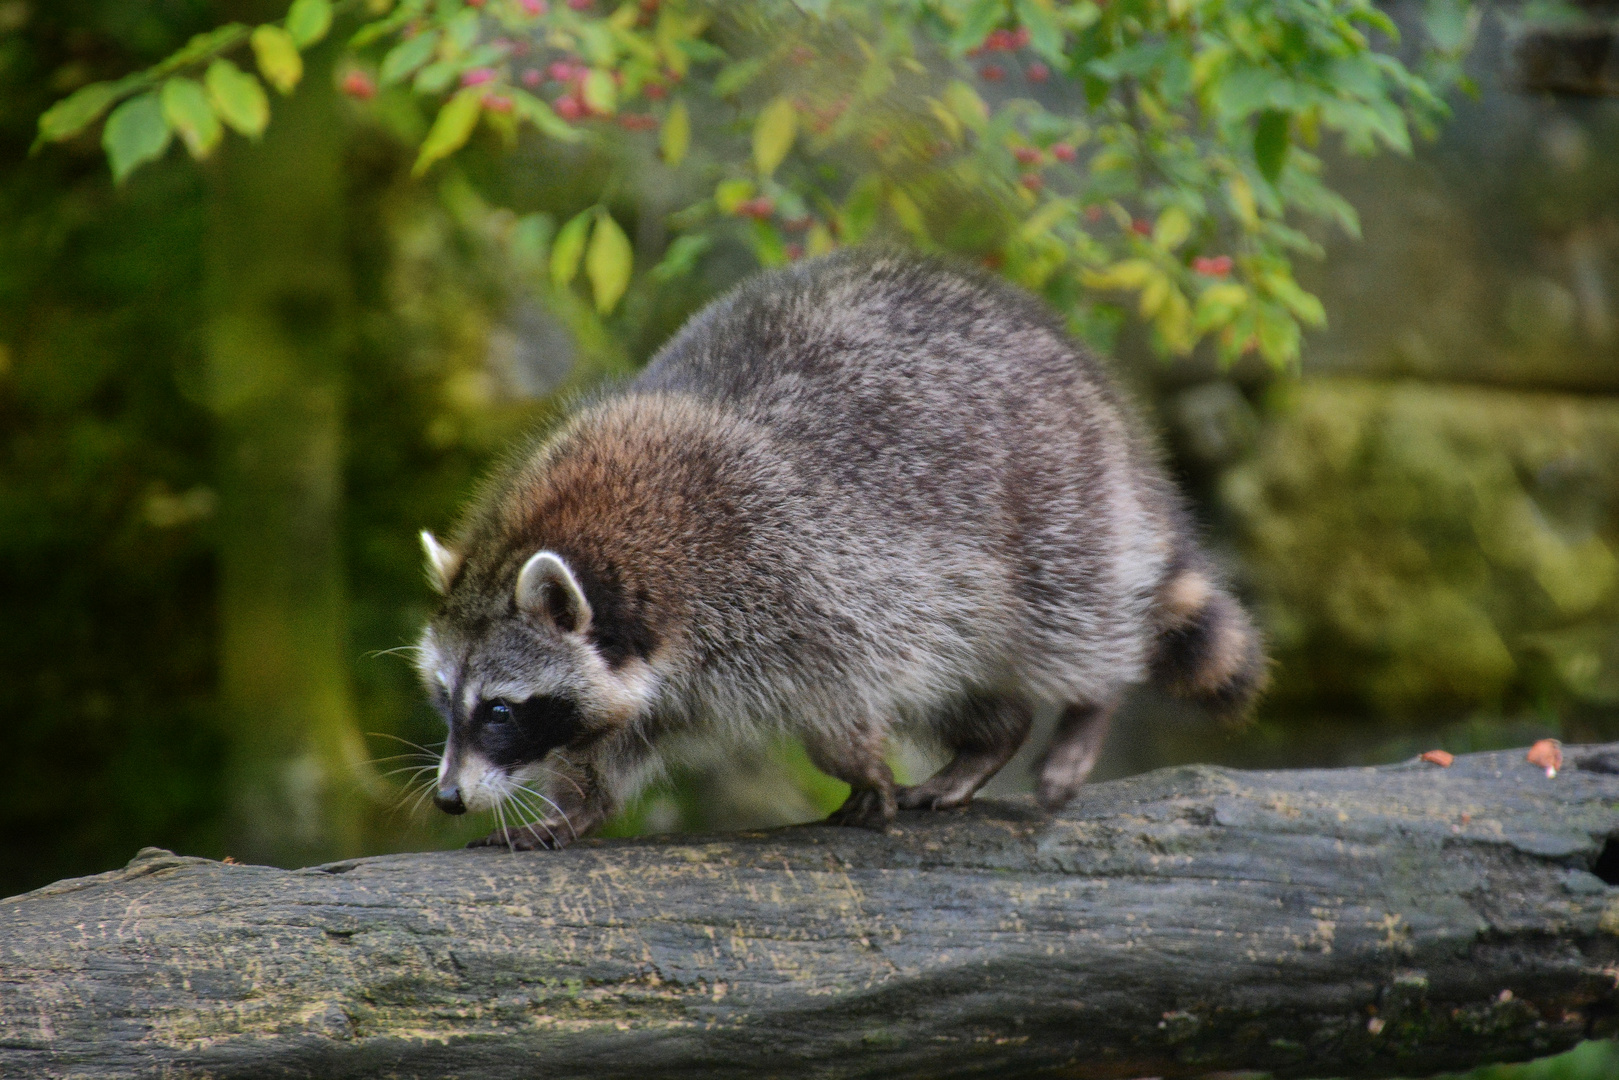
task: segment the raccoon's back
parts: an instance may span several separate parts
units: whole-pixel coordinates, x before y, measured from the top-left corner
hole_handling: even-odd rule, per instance
[[[685,393],[712,400],[765,427],[808,466],[849,492],[880,500],[886,514],[925,528],[932,524],[1020,527],[1014,518],[1078,485],[1151,479],[1152,466],[1096,360],[1077,349],[1037,300],[997,280],[917,257],[847,252],[758,276],[700,313],[656,357],[636,387]]]

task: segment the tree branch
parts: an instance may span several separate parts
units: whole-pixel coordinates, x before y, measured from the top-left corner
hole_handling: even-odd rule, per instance
[[[1382,768],[1259,773],[1180,767],[1086,789],[1056,821],[1017,801],[985,802],[966,813],[906,814],[888,835],[817,826],[716,837],[584,842],[559,854],[469,850],[370,858],[299,871],[222,864],[148,848],[124,869],[0,901],[0,1074],[10,1077],[134,1075],[570,1077],[793,1074],[894,1076],[1017,1075],[1054,1068],[1071,1077],[1194,1076],[1221,1069],[1268,1069],[1283,1077],[1416,1075],[1552,1053],[1611,1030],[1619,992],[1619,887],[1619,843],[1619,745],[1570,749],[1565,771],[1550,780],[1519,751],[1461,757],[1449,770],[1418,762]]]

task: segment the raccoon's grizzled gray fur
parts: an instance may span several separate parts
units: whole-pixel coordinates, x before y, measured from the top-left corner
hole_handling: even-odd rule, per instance
[[[1019,749],[1038,703],[1062,705],[1063,717],[1040,771],[1040,799],[1059,807],[1089,774],[1120,690],[1151,676],[1224,712],[1240,711],[1261,685],[1264,663],[1255,631],[1200,555],[1177,497],[1103,372],[1034,299],[993,280],[903,255],[845,253],[760,275],[695,316],[627,389],[586,408],[486,489],[448,546],[423,535],[443,604],[421,639],[420,672],[450,726],[437,801],[446,810],[549,804],[541,822],[488,840],[522,847],[559,846],[594,827],[671,755],[702,742],[754,743],[786,733],[802,738],[817,765],[853,787],[836,820],[880,827],[901,807],[960,806]],[[886,740],[899,729],[943,745],[955,759],[925,784],[897,789],[884,762]]]

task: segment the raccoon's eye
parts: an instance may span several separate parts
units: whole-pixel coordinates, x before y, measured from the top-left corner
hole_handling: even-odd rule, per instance
[[[490,725],[502,725],[514,721],[514,713],[512,705],[508,702],[503,700],[480,702],[476,712],[475,717]]]

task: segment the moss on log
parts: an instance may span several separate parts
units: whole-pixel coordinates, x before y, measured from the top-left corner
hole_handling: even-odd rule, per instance
[[[1468,755],[1446,770],[1420,761],[1384,768],[1256,773],[1188,766],[1088,788],[1054,821],[1018,801],[984,801],[966,812],[904,815],[888,835],[818,826],[737,835],[584,842],[561,853],[466,850],[363,859],[298,871],[223,864],[147,848],[123,870],[65,882],[0,902],[0,1076],[370,1076],[583,1077],[701,1075],[945,1076],[1050,1072],[1079,1077],[1195,1076],[1222,1069],[1263,1069],[1287,1077],[1416,1075],[1547,1054],[1609,1031],[1619,992],[1619,848],[1619,746],[1573,748],[1555,780],[1514,752]]]

